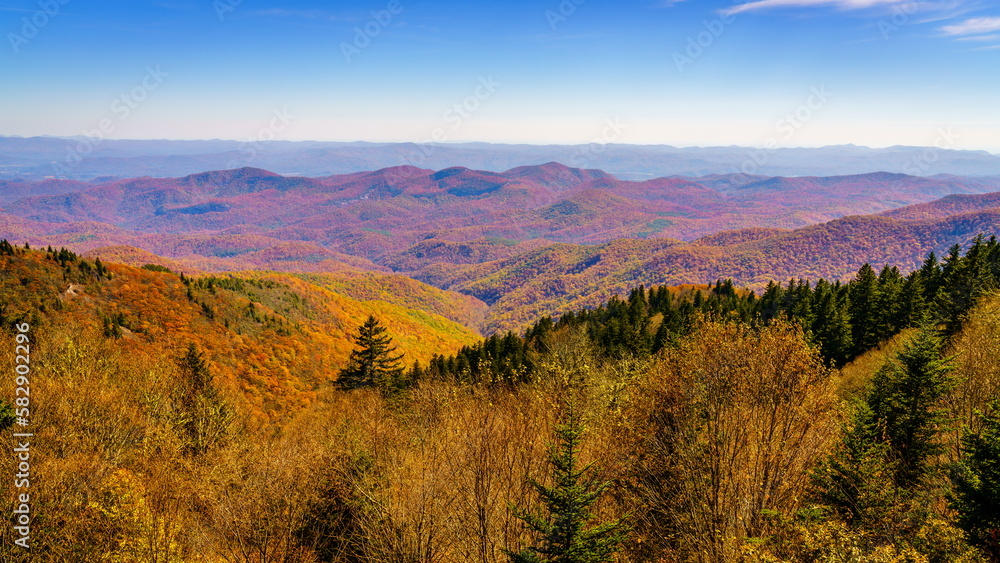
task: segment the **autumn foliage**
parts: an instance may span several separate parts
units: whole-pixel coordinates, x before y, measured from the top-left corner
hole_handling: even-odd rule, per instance
[[[864,418],[864,412],[895,413],[894,408],[872,407],[882,388],[897,406],[926,385],[901,376],[914,353],[909,313],[880,329],[874,350],[851,350],[844,365],[829,360],[819,330],[823,302],[845,311],[860,290],[797,281],[762,298],[724,281],[698,287],[636,291],[598,309],[538,322],[527,332],[485,341],[441,315],[349,297],[294,275],[257,272],[223,276],[192,275],[87,260],[67,251],[0,246],[0,349],[13,350],[12,323],[29,322],[32,328],[32,552],[13,547],[10,527],[0,530],[0,560],[19,562],[501,562],[562,535],[550,523],[571,521],[583,534],[607,531],[608,545],[588,544],[597,559],[623,562],[862,561],[983,561],[991,554],[988,494],[996,430],[993,406],[1000,355],[997,299],[992,290],[995,244],[981,240],[979,247],[927,267],[936,289],[923,306],[942,341],[918,348],[925,366],[949,365],[948,383],[925,395],[920,407],[933,415],[919,433],[930,445],[916,462],[896,450],[901,442],[885,416]],[[375,389],[341,389],[335,382],[368,315],[374,315],[407,359],[420,359],[421,370],[390,396]],[[884,511],[874,527],[842,510],[830,499],[821,474],[852,437],[852,420],[872,422],[869,474],[900,477],[865,489]],[[874,303],[909,278],[889,269],[874,276]],[[583,499],[586,519],[565,512],[552,498]],[[566,404],[583,423],[567,432]],[[14,474],[14,458],[0,460],[0,474]],[[15,358],[0,353],[0,369],[9,374]],[[10,511],[15,491],[9,488],[3,502]]]

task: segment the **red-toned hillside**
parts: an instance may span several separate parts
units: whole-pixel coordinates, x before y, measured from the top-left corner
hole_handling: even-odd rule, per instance
[[[951,195],[928,203],[909,206],[882,213],[883,216],[899,219],[931,219],[947,217],[951,215],[992,208],[1000,208],[1000,192],[983,194],[961,194]]]
[[[6,180],[0,181],[0,205],[7,204],[26,197],[50,195],[56,195],[86,190],[94,185],[84,182],[60,179],[49,179],[35,182],[19,180]]]
[[[517,167],[507,171],[504,175],[510,178],[543,184],[553,188],[571,189],[593,181],[607,179],[614,180],[613,176],[601,170],[570,168],[555,162],[550,162],[540,165]]]
[[[929,251],[942,256],[952,244],[968,245],[977,234],[1000,235],[1000,207],[932,220],[900,220],[879,216],[852,216],[792,231],[762,229],[722,233],[689,243],[668,239],[624,239],[601,245],[554,244],[491,262],[470,265],[434,264],[412,274],[426,283],[475,296],[492,306],[483,328],[489,333],[523,328],[542,315],[556,315],[605,302],[611,295],[624,295],[635,286],[692,284],[730,278],[740,285],[760,290],[770,281],[785,282],[791,278],[846,280],[864,263],[897,265],[904,270],[917,269]]]
[[[86,250],[109,245],[133,245],[170,258],[224,259],[243,267],[273,267],[274,263],[316,264],[328,259],[344,262],[348,254],[408,272],[431,265],[439,258],[420,249],[428,242],[470,244],[484,251],[452,258],[458,263],[496,259],[509,254],[510,245],[491,242],[500,239],[516,244],[528,241],[600,244],[623,238],[668,237],[691,240],[721,231],[754,228],[797,228],[852,214],[873,213],[950,194],[994,191],[991,180],[952,177],[922,178],[883,173],[834,177],[771,178],[736,174],[703,178],[659,178],[643,181],[623,181],[599,170],[574,169],[555,163],[521,167],[498,173],[455,167],[434,171],[408,166],[317,178],[283,176],[255,168],[206,172],[178,178],[131,178],[95,184],[49,180],[32,184],[19,183],[0,198],[6,225],[0,225],[0,236]],[[192,245],[191,235],[212,240]]]
[[[176,270],[204,272],[266,270],[340,276],[332,284],[347,292],[357,284],[370,288],[382,282],[404,293],[417,291],[383,275],[395,270],[435,286],[471,295],[491,305],[491,310],[448,317],[477,326],[484,317],[487,331],[516,328],[542,314],[552,314],[599,302],[638,284],[702,283],[724,277],[756,287],[771,279],[828,277],[841,278],[867,261],[913,267],[929,250],[941,251],[980,232],[996,233],[999,198],[995,179],[946,176],[926,178],[884,173],[831,177],[763,177],[738,174],[625,182],[599,170],[583,170],[550,163],[497,173],[453,167],[436,171],[407,166],[317,178],[285,176],[254,168],[207,172],[178,178],[130,178],[94,184],[38,182],[36,195],[4,204],[0,236],[21,243],[71,249],[137,265],[150,260],[143,250],[164,258],[161,264]],[[916,205],[879,215],[864,215],[908,204]],[[35,193],[28,184],[17,184],[18,193]]]

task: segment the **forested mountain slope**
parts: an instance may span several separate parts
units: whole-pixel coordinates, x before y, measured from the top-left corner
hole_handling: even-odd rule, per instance
[[[485,326],[486,332],[521,329],[539,315],[556,315],[585,306],[596,306],[612,295],[624,296],[630,288],[639,285],[671,285],[703,283],[731,277],[737,284],[760,290],[770,281],[782,282],[791,278],[845,280],[864,263],[897,265],[904,273],[918,267],[930,251],[942,256],[953,244],[968,245],[979,233],[1000,233],[1000,207],[948,216],[940,219],[901,220],[879,216],[854,216],[791,231],[758,230],[721,233],[690,244],[668,239],[635,240],[625,239],[602,245],[550,245],[498,261],[469,265],[436,264],[410,274],[414,277],[439,287],[473,295],[492,306]]]
[[[407,361],[426,360],[443,349],[454,349],[478,340],[478,334],[461,323],[474,324],[482,309],[471,298],[447,293],[405,278],[342,278],[248,271],[220,276],[188,276],[168,271],[161,265],[136,267],[79,257],[68,251],[14,249],[4,241],[0,259],[0,324],[30,321],[39,340],[38,350],[61,346],[64,339],[76,333],[130,351],[157,356],[169,363],[191,344],[209,351],[208,358],[226,389],[264,420],[283,415],[290,408],[305,405],[321,386],[331,383],[348,359],[356,326],[370,314],[376,315],[392,332]]]
[[[295,276],[265,273],[183,278],[154,265],[145,269],[82,259],[66,251],[32,251],[0,244],[0,345],[30,345],[30,412],[19,414],[31,433],[31,553],[14,548],[15,528],[0,529],[0,556],[6,561],[227,561],[269,558],[290,563],[360,561],[501,562],[537,541],[518,514],[562,510],[543,503],[535,483],[568,489],[552,479],[554,430],[575,419],[583,430],[568,457],[594,479],[569,493],[595,492],[589,514],[559,512],[575,525],[627,522],[614,546],[620,563],[817,561],[851,555],[862,561],[992,562],[997,554],[996,469],[1000,445],[998,281],[1000,277],[1000,243],[979,239],[903,277],[897,268],[862,268],[848,285],[810,279],[754,294],[725,281],[703,286],[638,288],[593,310],[537,320],[526,334],[468,340],[442,317],[342,297]],[[369,311],[380,315],[403,350],[416,341],[440,355],[406,374],[404,387],[344,390],[327,384],[342,345]],[[4,392],[0,421],[13,423],[14,396]],[[0,471],[14,475],[17,458],[5,456]],[[19,363],[4,353],[0,366],[10,374]]]

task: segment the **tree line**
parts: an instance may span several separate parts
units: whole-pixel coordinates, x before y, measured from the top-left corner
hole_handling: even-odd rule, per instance
[[[478,344],[462,348],[455,355],[434,357],[427,366],[414,366],[405,379],[411,382],[425,376],[471,382],[514,383],[530,380],[537,367],[534,357],[547,351],[547,339],[556,330],[578,329],[585,332],[591,345],[604,359],[631,356],[648,357],[674,345],[696,325],[697,319],[732,320],[759,327],[781,320],[800,324],[810,342],[816,346],[829,366],[840,367],[908,327],[915,327],[923,320],[943,324],[949,334],[957,330],[963,317],[983,295],[1000,286],[1000,245],[995,236],[987,239],[980,234],[963,255],[961,245],[953,245],[943,260],[930,252],[920,268],[904,276],[897,267],[886,265],[878,271],[866,262],[849,282],[791,279],[784,285],[771,281],[761,294],[738,289],[731,280],[720,280],[703,290],[696,290],[683,295],[666,286],[633,288],[626,298],[613,297],[603,306],[566,313],[557,320],[542,317],[521,335],[512,333],[491,335]]]

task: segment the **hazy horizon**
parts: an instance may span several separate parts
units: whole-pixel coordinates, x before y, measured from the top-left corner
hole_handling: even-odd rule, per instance
[[[432,141],[426,144],[451,145],[455,146],[480,144],[506,146],[585,146],[592,143],[587,141],[576,143],[534,143],[500,142],[477,140],[463,140],[457,139],[438,142]],[[356,139],[352,140],[288,139],[253,141],[259,143],[279,142],[296,143],[366,144],[381,145],[416,143],[423,143],[423,141],[401,141]],[[678,145],[663,143],[643,143],[611,142],[607,146],[642,147],[667,147],[677,149],[750,148],[762,148],[763,145],[720,144],[716,145]],[[776,148],[785,149],[817,149],[847,147],[874,150],[898,148],[918,149],[923,148],[933,148],[935,145],[909,145],[903,144],[875,146],[852,143],[821,145],[781,146]],[[109,141],[172,142],[224,142],[245,143],[247,139],[225,138],[153,138],[129,137],[127,138],[108,138]],[[81,135],[66,136],[42,134],[29,136],[17,135],[0,135],[0,138],[18,138],[22,139],[41,138],[74,140],[87,139],[88,137]],[[981,152],[1000,156],[1000,148],[994,150],[969,148],[947,148],[941,150],[949,150]]]

